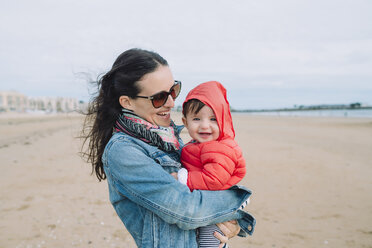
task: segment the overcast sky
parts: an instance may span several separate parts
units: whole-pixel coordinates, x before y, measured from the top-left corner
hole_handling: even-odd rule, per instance
[[[175,78],[183,82],[183,92],[176,104],[181,104],[187,92],[199,83],[209,80],[218,80],[226,86],[232,107],[243,109],[256,108],[289,107],[294,105],[309,104],[362,102],[372,104],[372,0],[311,0],[307,1],[293,0],[233,0],[214,0],[112,1],[94,0],[78,1],[16,0],[3,2],[0,11],[0,90],[15,90],[29,96],[69,96],[84,100],[89,100],[86,81],[79,73],[88,73],[94,78],[108,70],[118,55],[126,49],[137,47],[156,51],[168,60]]]

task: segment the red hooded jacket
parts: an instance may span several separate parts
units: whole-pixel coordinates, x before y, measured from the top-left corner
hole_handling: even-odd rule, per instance
[[[217,140],[202,143],[196,142],[191,142],[185,145],[181,154],[181,161],[183,165],[188,171],[187,186],[192,190],[196,189],[207,190],[225,190],[238,183],[244,176],[246,171],[245,164],[241,149],[235,141],[235,132],[233,126],[229,103],[226,96],[226,89],[219,82],[211,81],[199,85],[189,92],[183,104],[192,99],[197,99],[210,107],[214,111],[220,131],[220,135]]]

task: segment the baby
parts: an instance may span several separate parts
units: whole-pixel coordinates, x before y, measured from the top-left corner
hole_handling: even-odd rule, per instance
[[[186,144],[182,150],[181,159],[182,164],[185,168],[180,169],[178,173],[178,179],[181,183],[186,184],[192,190],[196,189],[203,190],[225,190],[238,183],[244,176],[246,171],[245,162],[240,148],[234,139],[235,133],[233,126],[229,103],[226,96],[226,90],[219,82],[211,81],[199,85],[189,92],[183,104],[183,122],[189,133],[192,138],[190,142]],[[218,247],[220,243],[218,239],[213,235],[215,231],[222,233],[216,225],[207,226],[199,228],[199,247]]]

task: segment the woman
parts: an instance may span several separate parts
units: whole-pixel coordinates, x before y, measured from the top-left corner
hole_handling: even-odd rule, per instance
[[[100,181],[107,178],[111,202],[118,215],[134,239],[138,247],[197,247],[197,237],[196,228],[217,223],[225,236],[215,233],[217,237],[224,243],[239,232],[238,236],[245,236],[252,233],[255,220],[251,215],[239,209],[252,193],[246,189],[236,186],[226,191],[206,191],[196,190],[191,193],[187,186],[180,184],[173,176],[181,167],[180,160],[180,150],[183,144],[179,136],[180,128],[171,121],[170,112],[181,89],[181,83],[174,80],[166,60],[156,53],[139,49],[131,49],[121,54],[116,60],[111,70],[99,80],[99,95],[91,102],[85,124],[89,131],[85,138],[89,140],[88,159]],[[227,222],[231,220],[237,220],[237,222]],[[88,129],[91,122],[92,128]]]

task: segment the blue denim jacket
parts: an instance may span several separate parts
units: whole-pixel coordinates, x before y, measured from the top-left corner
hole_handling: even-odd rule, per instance
[[[138,247],[189,248],[197,247],[196,236],[196,228],[229,220],[237,219],[241,229],[239,236],[244,236],[252,234],[256,220],[248,213],[238,209],[249,197],[251,193],[248,189],[238,186],[222,191],[209,191],[195,190],[191,193],[186,185],[180,183],[169,174],[178,171],[181,166],[179,160],[180,152],[167,153],[140,140],[123,133],[115,133],[107,144],[102,158],[109,188],[110,200],[118,215],[134,239]]]

